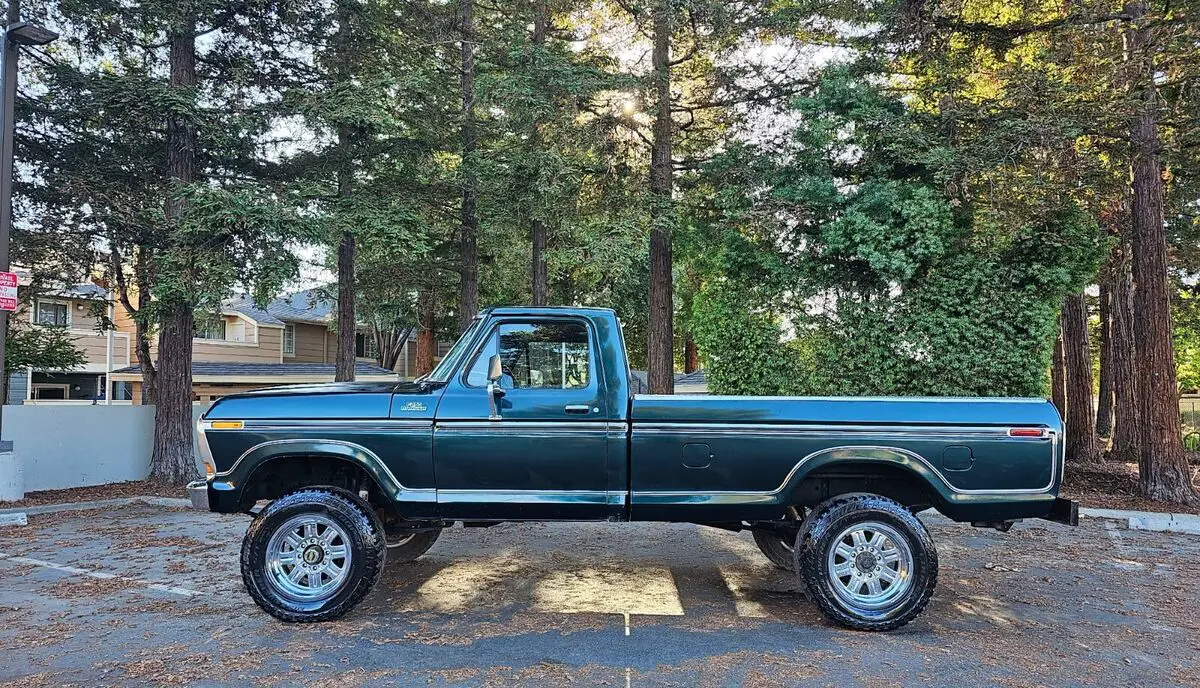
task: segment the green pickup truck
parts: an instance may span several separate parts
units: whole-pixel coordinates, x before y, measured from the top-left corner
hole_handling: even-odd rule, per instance
[[[619,321],[611,310],[594,308],[498,308],[482,311],[432,373],[411,383],[338,384],[277,388],[222,398],[198,422],[207,478],[188,487],[198,509],[256,513],[242,544],[241,565],[246,589],[264,610],[285,621],[323,621],[342,616],[364,598],[379,578],[385,559],[411,561],[427,551],[445,527],[556,520],[688,522],[735,531],[748,530],[771,563],[797,574],[809,596],[834,623],[861,630],[890,630],[908,623],[924,609],[934,592],[938,571],[937,551],[916,512],[932,507],[953,520],[1006,530],[1017,520],[1036,517],[1075,525],[1078,508],[1057,496],[1063,468],[1063,425],[1054,407],[1042,399],[816,398],[634,395]]]

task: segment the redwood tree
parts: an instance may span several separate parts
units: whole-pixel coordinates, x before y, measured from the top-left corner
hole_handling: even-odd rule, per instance
[[[672,143],[674,124],[671,115],[670,51],[672,32],[672,14],[670,0],[658,0],[652,7],[653,45],[652,62],[656,108],[653,128],[650,170],[651,213],[649,311],[647,360],[649,392],[653,394],[671,394],[674,388],[672,234],[674,224]]]
[[[474,18],[474,0],[459,0],[460,18],[461,71],[460,76],[461,116],[461,193],[459,246],[460,250],[460,291],[458,304],[460,329],[465,331],[479,309],[478,229],[478,182],[475,169],[478,144],[478,133],[475,112],[476,89],[475,84],[475,57],[477,36]]]
[[[1126,35],[1132,77],[1130,81],[1137,106],[1130,119],[1132,171],[1133,326],[1136,336],[1136,377],[1139,383],[1140,475],[1142,490],[1150,499],[1198,503],[1200,498],[1192,486],[1189,467],[1183,450],[1171,322],[1167,240],[1165,228],[1163,168],[1160,157],[1159,114],[1160,106],[1155,78],[1153,29],[1145,19],[1147,4],[1143,1],[1127,4],[1127,12],[1134,17]]]
[[[1095,429],[1091,361],[1088,338],[1086,301],[1083,292],[1066,297],[1062,311],[1062,342],[1065,365],[1066,399],[1066,459],[1076,463],[1096,463],[1102,459]]]
[[[181,295],[187,290],[179,290],[176,296],[162,302],[157,367],[154,395],[155,407],[155,428],[150,478],[169,484],[181,484],[197,474],[192,451],[192,358],[195,317],[194,303]],[[196,42],[195,19],[190,1],[177,5],[180,13],[169,36],[169,85],[181,102],[193,100],[196,84]],[[193,183],[196,163],[197,131],[189,109],[183,106],[170,112],[167,124],[167,175],[171,181],[181,187]],[[185,210],[184,200],[177,196],[167,199],[165,210],[167,225],[179,235],[179,225]],[[186,280],[191,267],[184,263],[180,278]]]

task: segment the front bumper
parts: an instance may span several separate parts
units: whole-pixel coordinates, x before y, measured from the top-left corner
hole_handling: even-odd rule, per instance
[[[1072,526],[1077,526],[1079,517],[1078,510],[1079,506],[1078,503],[1072,500],[1061,498],[1055,498],[1053,505],[1049,514],[1042,519],[1065,524]]]
[[[203,480],[190,482],[187,486],[187,490],[192,508],[199,510],[206,511],[210,510],[209,502],[208,485],[207,481]]]

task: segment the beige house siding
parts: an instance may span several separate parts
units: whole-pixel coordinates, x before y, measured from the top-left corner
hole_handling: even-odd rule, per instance
[[[333,350],[327,347],[332,341],[327,335],[327,328],[321,325],[294,323],[295,331],[295,354],[291,356],[284,354],[284,362],[328,363],[332,361]]]
[[[281,359],[282,329],[270,327],[255,327],[247,323],[248,339],[250,330],[257,330],[257,342],[239,343],[197,339],[193,343],[193,362],[234,362],[279,363]]]
[[[73,330],[72,342],[86,357],[86,363],[92,367],[105,365],[107,360],[107,333],[94,332],[85,332]],[[113,332],[112,359],[113,367],[118,368],[130,365],[133,356],[130,337],[127,333],[119,332]]]

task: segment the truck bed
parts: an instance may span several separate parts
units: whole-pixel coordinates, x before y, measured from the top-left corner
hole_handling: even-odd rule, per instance
[[[1040,399],[854,398],[801,398],[638,395],[631,402],[630,482],[632,518],[654,518],[688,505],[714,519],[757,505],[767,514],[797,500],[797,491],[813,488],[814,477],[825,474],[852,475],[857,468],[883,467],[934,486],[929,502],[954,519],[973,520],[978,514],[1001,512],[1004,518],[1038,517],[1049,512],[1061,477],[1062,423],[1053,405]]]

